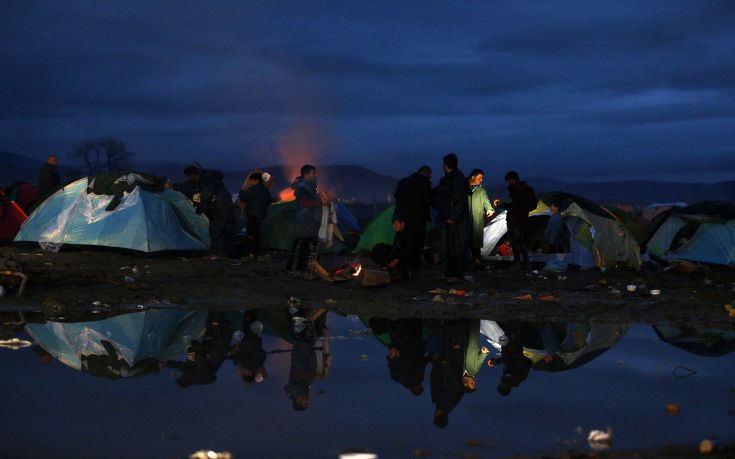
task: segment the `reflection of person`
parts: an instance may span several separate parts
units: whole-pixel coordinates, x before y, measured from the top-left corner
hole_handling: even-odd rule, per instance
[[[458,168],[458,157],[451,153],[443,157],[445,174],[435,191],[436,195],[439,220],[443,229],[443,237],[445,257],[445,275],[448,282],[461,282],[463,278],[462,259],[467,246],[468,238],[468,221],[469,217],[468,200],[468,187],[464,176]]]
[[[243,339],[233,347],[233,362],[243,382],[247,384],[260,383],[268,376],[264,366],[266,358],[266,353],[263,347],[262,338],[259,334],[253,331],[253,324],[256,318],[254,313],[246,312],[243,316]]]
[[[465,365],[463,375],[463,385],[465,392],[470,393],[476,391],[476,377],[483,365],[489,354],[489,350],[485,347],[481,347],[480,336],[480,319],[463,319],[465,327],[465,332],[467,336],[467,344],[465,350]]]
[[[422,166],[419,170],[408,177],[401,179],[398,183],[394,194],[396,203],[393,217],[402,219],[406,224],[409,237],[413,242],[413,251],[411,255],[412,263],[411,270],[416,272],[420,269],[421,253],[426,241],[426,224],[431,221],[431,176],[432,172],[430,166]]]
[[[369,320],[369,325],[375,334],[387,333],[389,337],[387,359],[388,366],[391,379],[406,387],[413,395],[419,396],[424,392],[423,384],[425,368],[431,358],[426,355],[426,348],[423,336],[423,321],[417,318],[392,320],[379,318],[373,318]]]
[[[38,176],[38,202],[40,203],[50,196],[59,189],[61,188],[61,183],[58,171],[58,159],[56,155],[50,155],[47,160],[47,163],[40,168]]]
[[[82,370],[94,375],[114,379],[125,377],[137,376],[153,372],[157,372],[159,369],[158,361],[153,358],[148,358],[138,361],[131,367],[126,360],[119,356],[118,351],[110,341],[102,339],[101,343],[107,353],[103,354],[82,354],[80,358]]]
[[[431,395],[432,401],[435,405],[434,424],[441,428],[447,427],[449,419],[449,413],[454,409],[465,394],[463,378],[465,363],[465,350],[467,346],[467,337],[466,328],[463,320],[448,320],[443,323],[439,332],[438,343],[438,351],[432,362],[431,379]]]
[[[185,388],[193,384],[210,384],[216,381],[217,373],[227,358],[229,347],[234,331],[232,325],[224,319],[224,313],[213,312],[208,315],[205,334],[201,339],[192,341],[188,349],[188,357],[186,361],[167,361],[161,365],[178,370],[182,373],[176,382],[180,387]]]
[[[470,174],[468,181],[470,190],[469,198],[471,245],[472,261],[475,267],[482,267],[481,256],[481,249],[483,245],[483,240],[485,223],[485,219],[491,217],[494,211],[485,189],[482,184],[484,177],[484,172],[479,169],[474,169]]]
[[[292,404],[293,409],[297,411],[303,411],[308,408],[310,401],[310,385],[317,376],[318,370],[317,350],[315,346],[318,338],[323,335],[326,324],[326,309],[318,309],[309,313],[305,310],[298,310],[293,314],[287,312],[291,320],[291,337],[293,342],[288,383],[284,388]]]
[[[508,343],[501,346],[501,358],[495,361],[503,364],[501,380],[497,387],[498,393],[504,396],[510,395],[512,389],[518,387],[521,383],[527,379],[532,363],[530,359],[524,355],[523,338],[529,333],[528,324],[518,321],[510,321],[504,324],[503,328],[506,332]]]

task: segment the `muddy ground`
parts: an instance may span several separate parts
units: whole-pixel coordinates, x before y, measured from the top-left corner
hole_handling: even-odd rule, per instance
[[[506,262],[491,263],[488,270],[467,271],[475,279],[452,285],[445,283],[439,266],[426,266],[416,278],[379,287],[363,287],[357,279],[334,284],[320,279],[309,280],[284,272],[285,254],[273,252],[271,262],[253,262],[205,257],[161,256],[143,256],[111,251],[65,251],[50,254],[30,247],[7,247],[0,250],[18,261],[29,279],[22,297],[3,297],[0,304],[60,310],[86,309],[98,301],[112,308],[142,304],[176,304],[189,308],[226,309],[284,307],[295,296],[307,307],[325,307],[338,313],[390,317],[471,317],[499,319],[510,318],[547,321],[588,320],[656,323],[665,321],[735,329],[735,318],[729,316],[724,306],[735,301],[735,268],[702,266],[694,273],[650,265],[638,272],[627,269],[613,270],[571,270],[563,274],[511,270]],[[327,268],[335,268],[348,261],[359,261],[367,268],[375,268],[366,257],[324,256],[320,262]],[[429,292],[435,289],[449,290],[451,288],[472,292],[467,296]],[[637,286],[636,292],[627,292],[629,283]],[[652,289],[662,290],[659,296],[650,295]]]

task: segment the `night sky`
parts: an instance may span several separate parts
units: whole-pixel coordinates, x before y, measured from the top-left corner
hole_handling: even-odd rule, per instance
[[[465,170],[480,166],[495,174],[514,167],[523,175],[592,180],[631,178],[714,181],[735,178],[735,1],[597,2],[299,2],[275,7],[272,2],[52,2],[4,1],[0,9],[0,149],[41,159],[51,151],[67,158],[76,142],[109,134],[127,141],[139,161],[198,161],[226,169],[304,160],[318,164],[358,164],[398,177],[426,162],[438,168],[444,152],[456,151]]]

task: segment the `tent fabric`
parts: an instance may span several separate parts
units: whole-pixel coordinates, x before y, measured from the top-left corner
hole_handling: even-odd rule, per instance
[[[5,189],[5,194],[8,199],[17,203],[24,212],[29,213],[29,209],[34,205],[38,198],[38,194],[37,187],[31,184],[22,182],[18,182]]]
[[[27,217],[21,208],[15,202],[0,194],[0,242],[9,242],[13,240]]]
[[[98,321],[73,323],[49,322],[38,324],[26,324],[25,329],[34,341],[54,357],[66,365],[78,370],[82,369],[82,355],[103,355],[107,353],[101,341],[110,341],[120,357],[132,367],[139,361],[149,358],[154,358],[160,361],[171,360],[184,351],[191,341],[203,335],[206,328],[207,311],[192,311],[151,309],[146,311],[128,313]]]
[[[342,233],[354,232],[352,233],[361,233],[362,229],[357,220],[347,207],[340,203],[335,203],[335,208],[337,216],[337,226]]]
[[[662,341],[677,347],[685,351],[696,355],[712,357],[722,356],[735,351],[735,331],[731,330],[688,326],[681,326],[669,324],[659,324],[652,327]]]
[[[112,211],[105,210],[114,197],[107,195],[97,195],[87,192],[88,180],[84,178],[70,184],[55,193],[41,204],[24,224],[15,239],[16,242],[34,242],[58,245],[64,244],[98,246],[128,249],[146,252],[177,250],[205,251],[209,249],[208,223],[205,217],[196,214],[190,202],[181,194],[172,190],[165,190],[161,192],[148,192],[136,187],[122,198],[120,204]]]
[[[680,260],[727,265],[735,265],[735,206],[721,202],[702,202],[680,209],[675,209],[668,213],[648,241],[646,246],[649,254],[671,260]],[[682,245],[671,250],[674,240],[686,225],[695,225],[694,234]]]
[[[395,233],[392,224],[392,219],[395,208],[395,203],[385,209],[372,219],[366,227],[355,249],[356,252],[370,252],[374,246],[380,243],[387,244],[392,244],[394,239]]]
[[[268,209],[268,214],[261,224],[260,232],[261,236],[260,243],[260,247],[264,249],[283,250],[289,251],[292,249],[296,234],[294,224],[299,207],[295,200],[285,201],[272,204]],[[342,242],[335,238],[331,247],[320,249],[324,253],[336,253],[346,250],[346,246]],[[244,228],[245,224],[243,211],[235,210],[237,228]]]

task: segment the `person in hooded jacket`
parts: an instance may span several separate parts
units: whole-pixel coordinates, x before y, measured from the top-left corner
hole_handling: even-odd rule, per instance
[[[479,169],[474,169],[470,174],[468,181],[470,193],[469,198],[470,221],[471,225],[470,230],[472,261],[475,267],[480,268],[485,267],[481,261],[481,251],[483,243],[485,220],[493,215],[494,209],[488,197],[486,190],[482,184],[484,176],[484,172]]]
[[[469,232],[468,226],[469,218],[468,196],[469,190],[465,177],[458,168],[458,157],[451,152],[443,158],[445,175],[440,181],[438,187],[434,190],[436,203],[438,211],[438,221],[442,228],[445,257],[445,275],[448,282],[462,282],[463,276],[462,259],[465,255],[467,247]]]
[[[312,165],[304,165],[301,169],[301,176],[297,177],[292,186],[298,207],[298,211],[295,221],[295,230],[296,238],[293,245],[291,254],[287,262],[286,270],[306,271],[310,260],[315,260],[318,256],[319,241],[318,236],[322,218],[323,207],[329,204],[328,196],[317,189],[317,169]]]

